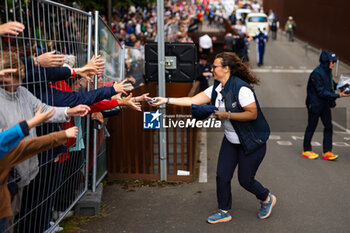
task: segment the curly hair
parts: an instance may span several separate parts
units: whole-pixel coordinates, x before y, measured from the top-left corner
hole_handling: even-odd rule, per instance
[[[242,61],[235,53],[229,52],[223,52],[216,55],[215,59],[220,58],[221,58],[221,65],[224,66],[228,66],[230,69],[231,74],[236,76],[251,85],[258,85],[260,81],[260,80],[253,75],[249,69],[247,64],[242,62]]]

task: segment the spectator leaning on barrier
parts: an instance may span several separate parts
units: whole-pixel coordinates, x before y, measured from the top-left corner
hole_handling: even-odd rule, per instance
[[[52,176],[49,174],[57,173],[62,174],[59,170],[61,169],[55,158],[59,155],[60,164],[70,157],[66,153],[66,149],[63,145],[63,148],[56,148],[50,151],[43,152],[39,156],[40,169],[39,174],[30,185],[26,186],[23,195],[23,199],[32,201],[28,202],[22,202],[21,213],[26,213],[25,214],[18,223],[20,229],[26,229],[27,233],[46,230],[50,226],[48,221],[42,221],[42,219],[48,219],[47,215],[51,212],[52,206],[56,196],[51,194],[60,186],[63,181],[60,176]],[[111,97],[119,92],[126,93],[127,88],[131,84],[124,84],[126,80],[120,83],[116,83],[110,87],[105,87],[86,92],[76,92],[64,91],[54,88],[50,89],[45,82],[45,80],[54,81],[51,76],[40,78],[44,81],[42,84],[47,88],[34,88],[37,97],[47,104],[60,107],[72,107],[81,104],[91,105],[97,102]],[[60,127],[56,127],[56,130],[51,127],[46,125],[37,129],[37,134],[40,135],[44,132],[46,133],[55,131]],[[55,73],[56,79],[66,78],[65,74],[59,75],[63,68],[70,69],[65,67],[57,67]],[[48,189],[44,191],[38,192],[40,184],[41,185],[45,183],[50,183],[51,190]],[[83,67],[95,67],[95,63],[99,63],[99,57],[91,58],[97,62],[91,62]],[[104,64],[100,64],[100,66],[96,66],[95,73]],[[28,214],[26,210],[35,208]],[[139,108],[132,102],[130,103],[135,105],[130,107]],[[34,218],[37,224],[32,224],[33,220]],[[65,167],[70,166],[66,164]],[[27,82],[31,82],[29,79]]]
[[[329,51],[323,50],[319,58],[320,64],[310,75],[307,86],[307,92],[306,105],[308,112],[308,124],[305,132],[302,157],[311,159],[315,159],[319,157],[319,155],[312,151],[311,142],[313,135],[318,123],[319,117],[324,125],[323,146],[323,154],[322,159],[327,160],[334,160],[338,158],[338,155],[332,153],[332,138],[333,132],[331,112],[331,108],[334,108],[336,104],[335,102],[337,98],[350,96],[350,94],[346,94],[346,90],[338,94],[334,92],[336,85],[332,77],[332,70],[338,59],[334,53]]]
[[[266,142],[269,137],[270,132],[269,127],[262,113],[258,102],[251,86],[252,84],[256,84],[260,81],[253,76],[249,70],[247,65],[243,63],[239,57],[233,53],[227,52],[217,54],[212,67],[212,71],[214,75],[214,85],[192,97],[176,98],[171,98],[157,97],[156,102],[152,105],[171,104],[180,106],[203,105],[210,103],[220,110],[214,112],[217,118],[223,121],[225,132],[220,151],[218,161],[216,182],[217,186],[218,211],[206,220],[211,224],[230,221],[232,218],[229,212],[232,204],[231,181],[235,169],[238,164],[238,178],[239,182],[243,188],[255,195],[261,204],[261,208],[258,213],[259,219],[264,219],[270,216],[272,209],[276,202],[276,197],[270,193],[268,189],[264,187],[254,178],[259,166],[263,160],[266,152]]]
[[[78,131],[77,127],[73,127],[64,131],[57,132],[49,134],[44,136],[23,140],[15,147],[7,153],[4,157],[0,159],[0,200],[1,198],[0,207],[0,233],[7,232],[7,219],[8,217],[12,216],[11,201],[11,194],[8,189],[7,184],[8,175],[11,168],[43,151],[47,150],[54,146],[62,145],[68,138],[76,138]],[[20,125],[23,131],[22,134],[25,135],[29,135],[29,130],[39,124],[46,121],[52,117],[54,113],[54,108],[44,113],[41,112],[42,109],[40,108],[33,118],[27,121],[22,121]],[[0,133],[0,135],[5,134],[9,134],[5,132],[11,130],[11,129],[5,131]]]
[[[44,112],[48,111],[53,108],[44,104],[30,93],[26,88],[20,86],[22,80],[24,76],[23,63],[21,63],[16,53],[3,52],[2,55],[1,66],[5,69],[13,68],[18,70],[17,74],[8,75],[0,79],[0,99],[2,106],[0,109],[0,128],[6,128],[17,124],[19,121],[29,119],[33,117],[35,112],[42,106]],[[22,198],[21,190],[33,180],[38,173],[39,169],[38,164],[38,158],[35,156],[19,164],[15,167],[16,173],[20,176],[20,181],[16,182],[11,182],[11,185],[18,186],[19,190],[17,194],[17,198],[14,198],[13,206],[15,215],[19,211],[21,196]],[[52,122],[65,122],[69,120],[71,116],[83,116],[87,114],[90,109],[88,106],[80,105],[73,108],[55,108],[55,115],[49,120]],[[35,129],[31,129],[29,136],[31,138],[36,137]]]

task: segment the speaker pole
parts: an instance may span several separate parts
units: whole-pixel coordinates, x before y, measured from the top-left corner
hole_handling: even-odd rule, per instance
[[[157,0],[157,23],[158,55],[158,94],[162,97],[166,97],[166,92],[165,69],[165,61],[164,26],[164,0]],[[159,138],[160,148],[160,179],[163,181],[167,181],[167,153],[166,155],[167,148],[166,133],[166,129],[162,127],[160,130]],[[164,105],[159,108],[161,113],[163,118],[166,113],[166,106]]]

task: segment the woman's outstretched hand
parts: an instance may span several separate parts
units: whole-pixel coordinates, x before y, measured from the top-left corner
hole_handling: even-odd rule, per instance
[[[157,97],[153,98],[151,105],[154,106],[158,106],[162,104],[165,104],[167,102],[167,98],[161,97]]]

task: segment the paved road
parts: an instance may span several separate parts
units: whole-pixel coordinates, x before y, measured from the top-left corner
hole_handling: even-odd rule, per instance
[[[228,223],[212,225],[205,222],[208,215],[216,210],[215,174],[217,155],[222,137],[222,133],[208,133],[208,182],[185,184],[175,186],[157,187],[135,187],[131,189],[135,192],[128,192],[119,185],[109,185],[105,187],[103,199],[104,205],[104,215],[96,220],[85,224],[80,227],[82,232],[135,232],[152,233],[156,232],[183,233],[200,233],[213,232],[217,233],[238,232],[256,233],[273,232],[281,233],[286,232],[349,232],[350,224],[350,156],[349,152],[350,144],[350,135],[341,131],[340,127],[335,127],[334,141],[336,145],[333,150],[340,154],[340,160],[333,162],[319,160],[311,161],[301,157],[303,129],[306,122],[306,114],[304,106],[306,84],[309,73],[318,63],[318,54],[310,52],[307,57],[301,42],[290,43],[280,36],[278,41],[270,41],[267,46],[265,66],[259,68],[255,66],[255,43],[250,46],[252,67],[261,81],[261,85],[255,89],[262,106],[271,112],[267,115],[268,120],[274,127],[274,131],[268,143],[268,151],[257,175],[257,179],[270,189],[278,198],[277,204],[270,218],[266,220],[259,220],[256,216],[259,204],[255,197],[241,188],[238,183],[236,174],[232,182],[233,198],[232,221]],[[315,151],[321,153],[322,132],[316,132],[314,139]],[[339,119],[334,121],[342,127],[346,127],[349,119],[340,114]],[[339,109],[349,106],[350,99],[342,99],[337,101]],[[340,73],[348,73],[349,69],[340,66]],[[290,130],[285,130],[285,126],[289,126]]]

